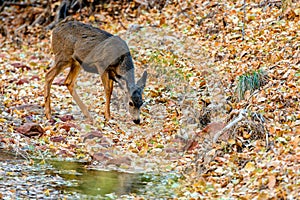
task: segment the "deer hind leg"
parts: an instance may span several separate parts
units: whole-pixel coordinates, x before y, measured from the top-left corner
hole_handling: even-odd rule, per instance
[[[106,120],[109,120],[111,118],[110,113],[110,105],[111,97],[113,89],[113,80],[109,78],[109,74],[106,72],[104,72],[101,77],[103,85],[104,85],[105,97],[106,97],[105,110],[105,116]]]
[[[79,107],[85,116],[91,121],[92,121],[92,118],[87,108],[81,100],[78,95],[75,89],[75,83],[81,68],[80,67],[80,66],[74,63],[73,63],[71,67],[68,75],[65,81],[65,85],[66,85],[69,91],[76,103]]]
[[[54,67],[53,67],[46,73],[45,80],[44,90],[45,108],[45,114],[47,119],[50,120],[51,118],[51,107],[50,92],[51,86],[54,79],[67,65],[68,67],[69,62],[63,61],[59,61],[61,62],[57,62]]]

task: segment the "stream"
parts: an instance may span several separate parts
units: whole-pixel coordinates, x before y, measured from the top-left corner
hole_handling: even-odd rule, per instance
[[[33,163],[17,157],[0,149],[0,199],[88,199],[115,199],[122,195],[126,200],[126,196],[131,198],[133,193],[148,199],[176,197],[172,191],[172,185],[176,185],[177,175],[170,175],[163,177],[159,175],[149,174],[144,174],[124,173],[113,171],[102,171],[89,169],[85,168],[85,164],[78,162],[56,161],[35,161]],[[169,187],[170,179],[173,184]]]

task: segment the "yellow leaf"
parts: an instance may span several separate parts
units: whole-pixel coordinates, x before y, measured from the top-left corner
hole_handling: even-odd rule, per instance
[[[18,115],[22,115],[23,113],[23,112],[15,109],[13,112]]]
[[[0,118],[0,122],[6,122],[6,119],[2,118]]]
[[[77,159],[81,159],[85,157],[86,155],[82,153],[78,154],[76,157]]]
[[[248,132],[244,131],[243,134],[243,138],[245,139],[249,139],[251,137],[251,133],[249,134]]]
[[[44,191],[45,196],[50,196],[50,191],[47,189],[45,190]]]
[[[35,66],[37,66],[37,63],[35,62],[30,62],[29,64],[34,67]]]
[[[201,187],[205,187],[206,186],[206,182],[205,179],[200,177],[201,178],[197,180],[193,185],[193,187],[197,188]]]
[[[228,143],[232,145],[235,144],[236,141],[233,139],[228,139]]]
[[[255,170],[255,168],[256,168],[254,163],[253,162],[249,162],[245,165],[244,169],[249,172],[251,172]]]
[[[7,172],[6,175],[10,176],[14,176],[16,174],[13,172]]]
[[[264,192],[262,192],[258,195],[257,200],[263,200],[268,199],[269,196],[268,193]]]
[[[147,153],[147,149],[145,148],[143,148],[143,149],[139,151],[139,156],[144,157]]]
[[[95,18],[92,14],[89,18],[90,23],[91,22],[94,22],[95,20]]]
[[[46,164],[45,160],[44,159],[40,162],[38,163],[41,165],[42,165]]]

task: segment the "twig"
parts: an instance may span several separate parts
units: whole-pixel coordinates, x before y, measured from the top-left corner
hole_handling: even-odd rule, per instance
[[[214,136],[213,141],[215,144],[216,142],[221,135],[223,134],[234,125],[238,122],[242,120],[245,116],[247,111],[248,110],[245,109],[241,110],[238,116],[239,117],[237,117],[231,122],[220,131]]]
[[[147,7],[149,6],[149,3],[147,1],[139,0],[133,0],[136,2]]]
[[[118,22],[121,26],[123,28],[126,30],[127,30],[126,26],[124,25],[120,19],[118,19]]]
[[[265,136],[266,134],[266,149],[267,149],[269,145],[269,141],[268,137],[269,139],[268,135],[269,135],[267,131],[266,132]]]
[[[246,4],[246,0],[244,0],[243,3],[243,14],[244,12],[243,18],[242,33],[242,40],[244,40],[245,34],[245,29],[246,15],[246,8],[245,10]]]

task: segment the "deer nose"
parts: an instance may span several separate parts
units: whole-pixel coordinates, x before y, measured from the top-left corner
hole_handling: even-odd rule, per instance
[[[135,123],[136,124],[140,124],[140,119],[136,119],[132,121]]]

